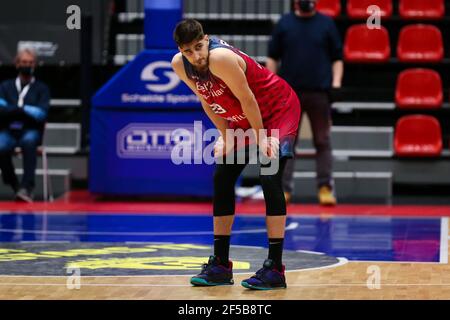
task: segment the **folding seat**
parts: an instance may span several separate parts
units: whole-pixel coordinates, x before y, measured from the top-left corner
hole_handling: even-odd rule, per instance
[[[396,156],[413,157],[430,157],[439,156],[442,151],[442,138],[441,127],[437,119],[431,116],[425,115],[407,115],[409,116],[404,116],[398,120],[395,130],[394,147]]]
[[[399,10],[400,16],[404,19],[433,19],[435,20],[443,18],[445,14],[445,4],[444,0],[400,0],[399,6]]]
[[[368,6],[377,5],[380,9],[380,16],[383,18],[387,18],[392,16],[393,8],[392,0],[348,0],[347,5],[347,13],[350,18],[355,19],[365,19],[370,15],[367,11]]]
[[[341,1],[339,0],[319,0],[317,4],[317,10],[323,14],[324,14],[333,18],[335,18],[340,15],[341,11]]]
[[[420,24],[416,24],[414,25],[407,25],[401,29],[397,49],[397,53],[399,61],[404,62],[426,62],[433,63],[440,62],[444,56],[444,51],[442,35],[441,31],[436,27],[432,25]]]
[[[409,69],[401,72],[397,79],[395,99],[397,107],[409,109],[418,108],[441,108],[443,101],[443,96],[442,81],[439,73],[433,70],[417,68],[418,69]]]
[[[348,62],[358,62],[362,63],[367,62],[385,62],[389,60],[391,52],[388,30],[382,26],[380,29],[369,29],[366,24],[357,24],[359,25],[354,25],[348,28],[345,39],[344,50],[344,59]]]

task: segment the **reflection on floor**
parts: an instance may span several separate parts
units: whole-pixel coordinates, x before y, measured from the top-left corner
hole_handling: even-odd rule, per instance
[[[331,256],[361,261],[443,262],[446,258],[447,243],[447,227],[447,218],[411,218],[340,216],[317,216],[288,216],[285,249],[296,251],[300,250],[324,253]],[[158,242],[199,244],[208,245],[212,244],[212,217],[204,215],[191,215],[155,214],[147,215],[92,213],[67,214],[32,212],[28,213],[0,213],[0,242],[47,241],[90,242]],[[234,222],[231,245],[267,247],[267,239],[264,216],[237,215]]]

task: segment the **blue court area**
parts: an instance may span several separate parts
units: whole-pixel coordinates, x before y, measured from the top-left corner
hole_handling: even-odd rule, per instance
[[[441,252],[447,253],[447,232],[445,227],[448,222],[446,218],[401,218],[379,217],[322,217],[292,216],[288,218],[285,245],[286,250],[298,250],[319,252],[336,257],[341,257],[356,261],[443,262],[444,256]],[[0,242],[48,241],[71,242],[167,242],[211,245],[213,237],[212,226],[212,217],[203,215],[178,215],[82,214],[44,214],[40,213],[28,214],[2,213],[0,217]],[[237,215],[234,223],[231,244],[244,246],[267,247],[267,239],[264,216]]]

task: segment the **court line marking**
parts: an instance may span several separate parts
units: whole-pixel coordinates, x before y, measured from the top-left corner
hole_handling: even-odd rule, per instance
[[[213,218],[212,213],[198,213],[193,212],[186,214],[178,214],[175,212],[147,212],[138,210],[130,212],[131,211],[123,211],[119,212],[113,211],[100,211],[84,210],[76,211],[60,210],[56,211],[50,210],[44,210],[18,209],[16,210],[0,210],[0,214],[32,215],[46,215],[50,216],[63,215],[84,215],[107,216],[126,216],[149,217],[153,216],[178,217],[206,217]],[[360,218],[375,218],[406,219],[438,219],[443,217],[444,215],[449,216],[450,214],[445,213],[437,215],[418,216],[417,214],[410,215],[404,214],[397,215],[394,213],[386,214],[380,213],[372,214],[369,209],[369,212],[363,212]],[[317,218],[321,216],[322,214],[329,215],[333,218],[354,218],[358,214],[336,212],[310,213],[290,211],[288,213],[288,217]],[[235,217],[261,218],[267,216],[263,213],[257,214],[259,213],[245,212],[246,211],[236,213]]]
[[[56,235],[54,234],[63,235],[99,235],[122,236],[176,236],[187,235],[191,236],[200,235],[213,235],[213,231],[198,231],[176,232],[111,232],[89,231],[72,231],[50,230],[46,230],[16,229],[5,229],[1,228],[0,232],[23,233],[43,234],[48,235]],[[264,228],[265,229],[256,229],[240,230],[232,231],[233,235],[236,234],[261,233],[266,233],[268,229]],[[291,222],[286,228],[285,230],[288,231],[296,229],[300,224],[297,222]]]
[[[305,250],[296,250],[296,252],[311,254],[318,255],[325,255],[325,253],[313,251]]]
[[[98,287],[106,286],[109,287],[188,287],[193,285],[171,284],[160,285],[156,284],[103,284],[99,283],[89,284],[85,284],[81,283],[80,288],[85,286]],[[63,283],[35,283],[37,284],[31,283],[0,283],[0,286],[62,286],[67,287],[67,283],[61,284]],[[68,290],[72,291],[77,289],[68,289]]]
[[[351,263],[365,263],[374,265],[379,264],[390,264],[388,263],[395,264],[424,264],[435,265],[439,265],[442,264],[438,261],[436,262],[424,261],[380,261],[382,260],[378,261],[372,260],[374,261],[368,260],[350,260]]]
[[[347,258],[341,257],[336,257],[337,260],[338,258],[338,262],[337,263],[325,266],[308,268],[307,269],[289,270],[284,271],[287,273],[298,272],[313,271],[327,269],[332,268],[336,268],[344,265],[348,263],[349,262]]]
[[[448,231],[449,233],[448,224],[448,219],[449,218],[445,217],[441,219],[441,228],[440,249],[440,263],[443,264],[448,264]]]
[[[187,284],[122,284],[86,283],[80,283],[80,288],[85,287],[190,287],[194,288],[194,286]],[[321,283],[317,284],[289,284],[287,288],[296,287],[364,287],[370,290],[368,287],[367,283]],[[418,283],[396,284],[389,283],[387,284],[380,284],[380,289],[370,289],[373,291],[381,290],[384,287],[450,287],[450,283],[431,284],[427,283],[422,284]],[[0,283],[0,286],[59,286],[66,287],[67,290],[75,292],[80,289],[69,289],[66,283]],[[233,285],[227,286],[232,290]],[[234,284],[238,286],[240,284]],[[209,287],[203,287],[206,288],[211,288]]]

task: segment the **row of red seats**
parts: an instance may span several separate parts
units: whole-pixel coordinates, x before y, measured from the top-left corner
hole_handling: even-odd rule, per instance
[[[430,157],[439,156],[442,151],[442,135],[440,123],[435,117],[423,115],[410,115],[400,118],[395,127],[394,149],[396,156],[409,157]],[[397,80],[395,100],[398,108],[438,108],[442,106],[443,99],[442,82],[440,75],[436,71],[428,69],[409,69],[400,73]],[[426,25],[414,25],[404,27],[401,31],[397,48],[398,57],[401,62],[440,62],[444,56],[442,34],[438,28]],[[366,24],[351,26],[347,32],[344,49],[344,55],[347,62],[385,62],[390,58],[391,52],[389,34],[385,28],[370,30]],[[436,19],[442,18],[445,13],[444,0],[400,0],[399,7],[399,13],[402,18],[409,19],[421,18]],[[347,0],[347,14],[352,19],[368,18],[367,8],[373,4],[381,8],[381,17],[390,17],[393,12],[392,0]],[[330,16],[335,17],[341,13],[341,0],[319,0],[318,5],[319,11]]]
[[[440,74],[434,70],[421,68],[414,69],[408,69],[403,71],[398,75],[395,94],[395,101],[398,108],[407,109],[434,109],[441,108],[443,103],[443,89],[442,80]]]
[[[445,5],[444,0],[399,0],[399,15],[405,19],[441,19],[445,14]],[[377,5],[380,9],[380,16],[386,18],[391,17],[393,13],[393,5],[392,0],[347,0],[347,15],[353,19],[365,19],[370,15],[367,11],[368,6]],[[341,14],[341,0],[320,0],[318,3],[318,10],[323,13],[334,18]]]
[[[427,115],[408,115],[400,118],[395,126],[394,149],[396,155],[403,157],[435,157],[441,155],[443,146],[441,126],[439,122],[435,117]]]
[[[397,46],[397,55],[400,62],[416,62],[437,63],[442,61],[444,57],[444,49],[442,33],[438,28],[432,25],[422,24],[406,25],[401,29]],[[357,24],[349,27],[346,33],[344,47],[344,59],[348,62],[364,63],[367,62],[385,62],[389,60],[391,53],[389,34],[386,28],[382,26],[378,29],[369,29],[366,24]]]

